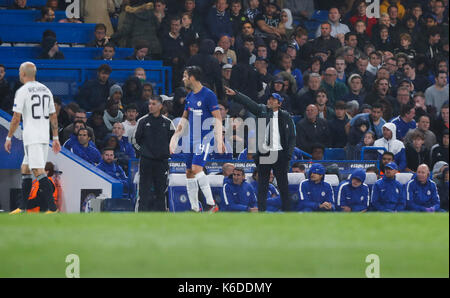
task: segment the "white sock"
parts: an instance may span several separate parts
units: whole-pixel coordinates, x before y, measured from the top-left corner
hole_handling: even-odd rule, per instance
[[[191,205],[191,209],[198,212],[199,210],[198,190],[199,188],[198,189],[197,179],[193,178],[187,178],[187,191],[189,200]]]
[[[214,206],[215,204],[212,193],[209,183],[208,179],[204,172],[201,172],[195,175],[196,180],[197,178],[198,184],[199,186],[202,191],[208,205],[210,205]]]

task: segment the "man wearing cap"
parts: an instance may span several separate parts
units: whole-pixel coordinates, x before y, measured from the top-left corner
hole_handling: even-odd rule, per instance
[[[312,165],[308,173],[308,179],[304,180],[300,183],[299,189],[300,197],[297,204],[294,208],[295,211],[305,212],[322,211],[334,211],[335,209],[333,196],[334,196],[333,190],[330,184],[324,181],[326,172],[325,167],[322,165],[317,163]]]
[[[394,162],[389,162],[385,167],[385,173],[384,177],[376,182],[373,187],[371,201],[371,206],[374,211],[387,212],[397,212],[404,211],[406,206],[406,198],[402,184],[395,179],[395,175],[398,171],[398,165]]]
[[[339,187],[336,200],[336,210],[344,212],[366,212],[369,206],[370,200],[370,194],[369,187],[364,183],[366,178],[366,173],[364,169],[358,168],[353,172],[348,180],[342,183]]]
[[[224,62],[223,64],[224,53],[225,55],[224,49],[221,47],[215,47],[214,51],[214,55],[213,55],[218,61],[221,66],[225,64]]]
[[[222,66],[222,78],[224,86],[229,87],[230,87],[230,82],[231,74],[233,66],[230,64],[226,64]]]
[[[267,194],[269,183],[270,173],[272,169],[277,180],[282,202],[282,211],[289,211],[290,207],[287,175],[289,168],[289,164],[295,145],[295,126],[290,116],[287,112],[280,109],[283,99],[279,94],[273,93],[269,98],[266,105],[257,103],[245,95],[229,88],[225,88],[228,96],[233,100],[245,106],[256,118],[256,128],[257,134],[256,139],[257,149],[254,159],[257,166],[259,175],[258,194],[258,207],[259,211],[266,211]]]

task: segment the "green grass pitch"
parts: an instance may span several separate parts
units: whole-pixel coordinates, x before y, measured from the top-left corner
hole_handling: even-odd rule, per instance
[[[80,277],[222,277],[226,278],[265,277],[365,277],[367,255],[376,253],[379,257],[381,277],[449,277],[449,214],[416,214],[412,213],[394,214],[371,213],[367,214],[243,214],[219,213],[215,214],[107,213],[91,214],[64,214],[0,215],[0,277],[65,277],[67,254],[77,254],[80,258]]]

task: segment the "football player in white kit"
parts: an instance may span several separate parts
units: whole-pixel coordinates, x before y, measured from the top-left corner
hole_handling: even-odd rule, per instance
[[[10,214],[20,213],[26,211],[26,204],[31,189],[32,179],[32,173],[39,182],[39,192],[43,199],[44,209],[48,213],[56,212],[57,208],[52,195],[54,191],[52,183],[47,177],[44,169],[47,161],[48,149],[50,137],[49,134],[49,122],[50,122],[53,139],[53,152],[58,153],[61,148],[58,137],[58,123],[52,93],[46,86],[36,81],[36,66],[30,62],[25,62],[20,66],[19,71],[20,80],[24,85],[16,91],[13,109],[14,114],[10,124],[10,128],[4,146],[5,149],[9,154],[11,150],[11,138],[18,127],[22,116],[23,122],[23,131],[24,159],[21,167],[22,177],[22,201],[19,207]]]

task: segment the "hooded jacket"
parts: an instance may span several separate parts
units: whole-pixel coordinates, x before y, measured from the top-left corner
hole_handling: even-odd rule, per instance
[[[350,207],[352,212],[359,212],[368,209],[370,201],[370,196],[369,189],[368,185],[364,183],[366,176],[364,169],[356,169],[347,181],[343,182],[339,187],[336,203],[337,208],[339,211],[341,207],[345,206]],[[353,187],[351,182],[353,178],[359,179],[362,183],[359,187],[355,188]]]
[[[387,123],[382,126],[388,129],[392,132],[392,137],[390,140],[386,140],[384,137],[379,139],[375,141],[374,146],[377,147],[383,147],[389,152],[394,153],[394,160],[398,166],[400,171],[404,171],[407,165],[405,149],[404,143],[396,139],[396,127],[394,123]],[[381,159],[382,151],[378,151]]]
[[[126,175],[121,166],[118,165],[114,162],[108,164],[103,159],[97,166],[97,168],[101,170],[110,176],[120,181],[124,187],[124,193],[125,191],[126,193],[129,188],[129,184],[128,179]]]
[[[440,200],[436,183],[429,179],[423,185],[418,179],[416,175],[415,177],[406,184],[406,206],[408,210],[422,212],[426,212],[427,208],[431,208],[435,211],[440,210]]]
[[[300,197],[297,205],[293,210],[300,211],[321,211],[321,209],[318,207],[325,202],[328,202],[332,204],[332,210],[334,210],[334,193],[332,188],[330,184],[324,181],[326,171],[324,166],[320,164],[313,164],[310,169],[308,173],[308,179],[304,180],[300,183],[299,189]],[[322,180],[318,183],[313,182],[310,178],[312,173],[323,175]]]
[[[71,138],[63,145],[69,144],[66,148],[72,152],[86,161],[94,165],[100,163],[102,159],[100,151],[98,150],[92,141],[89,141],[88,146],[86,147],[82,146],[75,137],[74,141],[71,136]]]
[[[244,179],[243,183],[241,185],[237,185],[233,183],[233,179],[229,178],[225,178],[223,188],[223,198],[226,205],[227,211],[239,211],[244,212],[249,211],[249,208],[257,207],[257,200],[254,188]]]
[[[406,206],[406,196],[404,192],[404,188],[402,184],[395,179],[396,178],[391,179],[384,176],[383,178],[377,181],[374,185],[372,190],[371,205],[372,209],[376,211],[387,212],[404,211]]]

